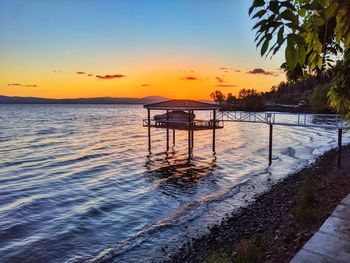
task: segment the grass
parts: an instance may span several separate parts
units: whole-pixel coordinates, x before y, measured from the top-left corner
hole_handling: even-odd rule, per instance
[[[317,182],[309,177],[304,180],[304,181],[298,191],[297,196],[297,203],[295,208],[293,212],[297,222],[304,225],[312,224],[316,222],[321,218],[323,214],[318,205],[317,199],[316,186]]]
[[[236,247],[236,253],[237,253],[234,259],[234,263],[258,263],[262,262],[264,254],[264,251],[262,243],[262,238],[259,236],[257,236],[250,240],[241,240],[237,246]]]
[[[220,252],[216,252],[206,260],[206,263],[228,263],[232,262],[231,258],[230,257],[227,253]]]

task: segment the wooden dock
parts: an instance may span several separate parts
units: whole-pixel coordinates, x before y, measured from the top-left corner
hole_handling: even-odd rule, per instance
[[[173,130],[173,145],[175,145],[175,130],[181,130],[188,131],[188,151],[190,156],[192,151],[194,142],[194,131],[208,130],[212,130],[213,137],[212,142],[212,147],[214,153],[215,151],[216,129],[222,129],[225,122],[239,122],[263,124],[269,125],[269,131],[268,160],[270,165],[272,162],[273,131],[274,125],[281,126],[303,127],[314,128],[319,128],[337,130],[338,140],[338,151],[339,155],[338,162],[339,167],[341,163],[341,154],[343,130],[349,125],[340,115],[332,114],[318,114],[296,113],[262,112],[221,111],[219,111],[219,105],[190,100],[171,100],[158,103],[143,105],[148,111],[148,118],[143,120],[143,127],[148,127],[148,140],[149,150],[151,150],[151,128],[161,128],[166,130],[166,140],[167,152],[169,149],[169,131]],[[191,117],[194,116],[194,111],[212,111],[209,120],[198,120]],[[184,113],[189,118],[181,121],[177,120],[171,120],[168,116],[175,112]],[[151,110],[161,110],[166,112],[162,120],[151,119]]]

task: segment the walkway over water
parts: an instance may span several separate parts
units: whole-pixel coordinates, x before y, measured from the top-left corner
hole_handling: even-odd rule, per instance
[[[338,147],[339,151],[338,166],[342,165],[340,155],[341,157],[342,136],[343,130],[349,123],[345,121],[340,115],[332,114],[320,114],[298,113],[286,113],[264,112],[255,112],[225,111],[221,111],[216,114],[216,118],[224,122],[236,122],[259,123],[269,124],[269,165],[272,161],[272,150],[273,128],[274,125],[303,127],[318,128],[333,129],[338,130]]]
[[[340,115],[332,114],[321,114],[299,113],[292,113],[258,112],[251,112],[229,111],[222,111],[217,113],[216,119],[228,122],[241,122],[258,123],[262,123],[276,125],[289,126],[312,127],[318,128],[337,129],[345,129],[346,123]]]

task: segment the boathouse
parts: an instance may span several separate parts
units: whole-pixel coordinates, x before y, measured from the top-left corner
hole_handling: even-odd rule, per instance
[[[148,118],[143,120],[143,126],[148,128],[148,146],[151,151],[151,128],[161,128],[166,130],[166,149],[169,150],[169,133],[171,129],[173,133],[173,145],[175,145],[175,130],[183,130],[188,131],[188,152],[190,156],[194,143],[194,132],[204,130],[212,130],[212,148],[215,153],[215,130],[223,128],[223,122],[216,119],[216,112],[219,108],[219,106],[215,104],[191,100],[171,100],[167,101],[144,105],[148,112]],[[197,111],[211,111],[210,118],[207,120],[197,119],[195,113]],[[151,120],[151,110],[162,111],[166,113],[155,115]]]

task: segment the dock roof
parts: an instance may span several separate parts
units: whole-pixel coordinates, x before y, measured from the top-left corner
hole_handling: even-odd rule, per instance
[[[143,107],[147,109],[162,110],[216,110],[220,108],[217,104],[198,101],[192,100],[169,100],[167,101],[143,105],[145,106]]]

